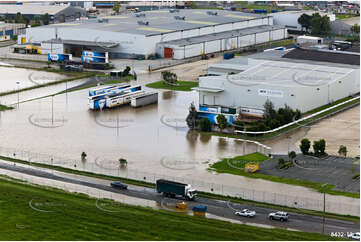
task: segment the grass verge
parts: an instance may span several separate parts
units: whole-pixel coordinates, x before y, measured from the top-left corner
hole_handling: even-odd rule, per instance
[[[257,173],[249,173],[244,171],[244,164],[250,161],[257,162],[257,163],[262,162],[269,158],[259,153],[254,153],[243,156],[238,156],[231,158],[224,158],[217,162],[211,165],[209,169],[218,173],[226,173],[236,175],[244,176],[250,178],[269,180],[269,181],[287,184],[292,185],[301,186],[313,189],[321,193],[325,192],[326,193],[332,195],[340,195],[355,198],[360,198],[360,194],[340,191],[332,190],[337,186],[329,184],[323,188],[321,183],[313,182],[304,180],[300,180],[292,178],[281,177],[268,175]]]
[[[4,111],[13,109],[15,108],[7,106],[5,105],[1,105],[0,103],[0,111]]]
[[[0,159],[7,161],[19,163],[37,167],[45,168],[67,173],[85,176],[107,180],[111,181],[118,180],[128,184],[145,187],[151,188],[155,188],[155,184],[150,182],[142,181],[131,179],[119,177],[110,176],[83,171],[76,170],[68,168],[61,167],[38,163],[31,163],[23,160],[0,156]],[[282,210],[317,216],[321,216],[324,214],[322,212],[313,210],[303,209],[302,210],[285,206],[260,202],[253,201],[229,196],[225,196],[221,195],[198,191],[198,196],[207,198],[211,198],[228,201],[229,200],[236,203],[247,204],[263,207],[270,208],[277,210]],[[326,213],[326,217],[344,220],[350,221],[354,221],[359,222],[360,218],[356,216],[344,215],[337,214],[331,213]]]
[[[163,89],[179,91],[191,91],[191,89],[198,86],[198,82],[186,81],[177,81],[176,85],[173,86],[171,85],[166,84],[162,81],[157,81],[159,82],[155,82],[147,84],[146,85],[146,86],[152,88]]]
[[[155,210],[151,208],[124,204],[104,199],[96,206],[96,199],[84,195],[41,186],[37,186],[21,183],[4,178],[0,178],[0,192],[2,212],[0,216],[2,222],[2,230],[7,232],[0,233],[3,240],[92,240],[98,241],[103,240],[207,240],[329,240],[338,240],[337,238],[315,233],[298,232],[279,229],[269,229],[192,216],[161,210]],[[32,208],[50,211],[52,213],[41,212]],[[115,211],[110,213],[98,208],[100,205],[103,209]]]

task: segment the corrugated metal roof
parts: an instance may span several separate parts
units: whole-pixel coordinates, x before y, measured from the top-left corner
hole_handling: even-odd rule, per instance
[[[120,32],[150,36],[162,34],[159,30],[164,30],[168,32],[171,32],[183,30],[196,29],[200,27],[212,26],[221,24],[239,22],[248,21],[252,18],[257,19],[269,18],[269,16],[230,11],[222,10],[217,10],[218,15],[216,16],[206,14],[208,10],[203,10],[183,9],[178,12],[172,13],[167,10],[161,9],[163,10],[149,11],[145,11],[145,17],[136,17],[136,13],[132,13],[114,16],[107,16],[102,19],[108,19],[108,23],[99,23],[97,19],[90,19],[71,22],[67,25],[62,25],[56,26],[63,28],[86,29],[91,29],[103,31]],[[139,25],[137,21],[149,22],[149,29],[145,30],[143,25]],[[176,20],[173,16],[185,16],[185,20]],[[54,28],[53,24],[52,25],[36,27],[34,28]]]
[[[240,36],[244,36],[253,34],[257,33],[261,33],[274,30],[283,29],[285,28],[278,26],[264,25],[261,26],[252,27],[228,31],[227,31],[211,34],[181,39],[177,40],[167,41],[159,43],[159,44],[168,45],[184,46],[194,44],[213,41],[215,40],[228,38]]]

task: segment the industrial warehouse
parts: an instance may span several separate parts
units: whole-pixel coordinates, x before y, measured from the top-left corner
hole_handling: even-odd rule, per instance
[[[171,9],[167,10],[160,10],[111,16],[97,19],[82,19],[75,21],[32,28],[28,28],[25,35],[19,37],[25,37],[33,43],[41,44],[43,53],[61,54],[65,52],[77,57],[83,50],[109,52],[109,58],[145,58],[156,55],[167,58],[180,59],[211,53],[235,49],[287,38],[287,32],[285,28],[273,25],[273,17],[269,16],[220,10],[190,10]]]
[[[199,87],[195,88],[199,93],[200,110],[209,112],[213,107],[231,110],[235,114],[262,116],[264,103],[270,99],[276,108],[281,108],[286,104],[293,109],[298,109],[303,113],[346,97],[354,95],[360,92],[360,84],[359,53],[326,50],[302,49],[297,48],[288,50],[282,49],[272,50],[248,56],[249,58],[241,57],[242,61],[235,61],[211,66],[208,71],[211,76],[199,77]],[[238,74],[229,74],[229,70],[236,70]],[[234,66],[240,66],[237,70]]]

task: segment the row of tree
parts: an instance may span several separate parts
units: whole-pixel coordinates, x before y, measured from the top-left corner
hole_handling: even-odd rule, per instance
[[[330,32],[330,20],[328,16],[326,15],[322,16],[318,13],[315,13],[311,15],[311,16],[307,14],[303,14],[298,18],[298,22],[306,32],[314,34],[318,34],[322,35],[327,34]]]
[[[23,15],[19,12],[14,16],[10,16],[9,14],[5,14],[4,17],[0,18],[1,21],[4,21],[8,23],[20,23],[28,25],[31,24],[32,27],[43,25],[48,25],[50,21],[50,17],[48,13],[45,13],[44,15],[33,17],[35,18],[31,20],[31,19]]]
[[[263,122],[258,122],[253,124],[251,127],[247,128],[248,131],[265,131],[277,128],[281,126],[289,123],[299,119],[301,118],[301,111],[297,109],[293,110],[292,108],[285,104],[284,108],[280,108],[276,111],[273,104],[271,101],[267,100],[264,105],[264,109]]]

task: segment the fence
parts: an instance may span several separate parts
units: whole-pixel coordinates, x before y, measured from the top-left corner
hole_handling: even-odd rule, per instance
[[[233,186],[217,183],[208,182],[187,177],[178,177],[165,174],[160,174],[141,171],[127,168],[123,168],[119,166],[119,161],[115,160],[107,160],[106,162],[99,160],[92,162],[60,157],[28,151],[11,148],[0,147],[0,155],[6,157],[20,159],[25,161],[63,167],[83,171],[106,175],[154,183],[159,179],[164,179],[191,184],[196,190],[216,194],[241,198],[243,199],[280,205],[298,208],[299,209],[309,209],[323,211],[323,194],[313,192],[312,197],[294,196],[288,195],[286,190],[283,194],[267,191],[262,191]],[[326,194],[326,211],[328,212],[358,216],[360,212],[359,199],[345,198],[340,196],[337,203],[334,199],[336,197]]]

